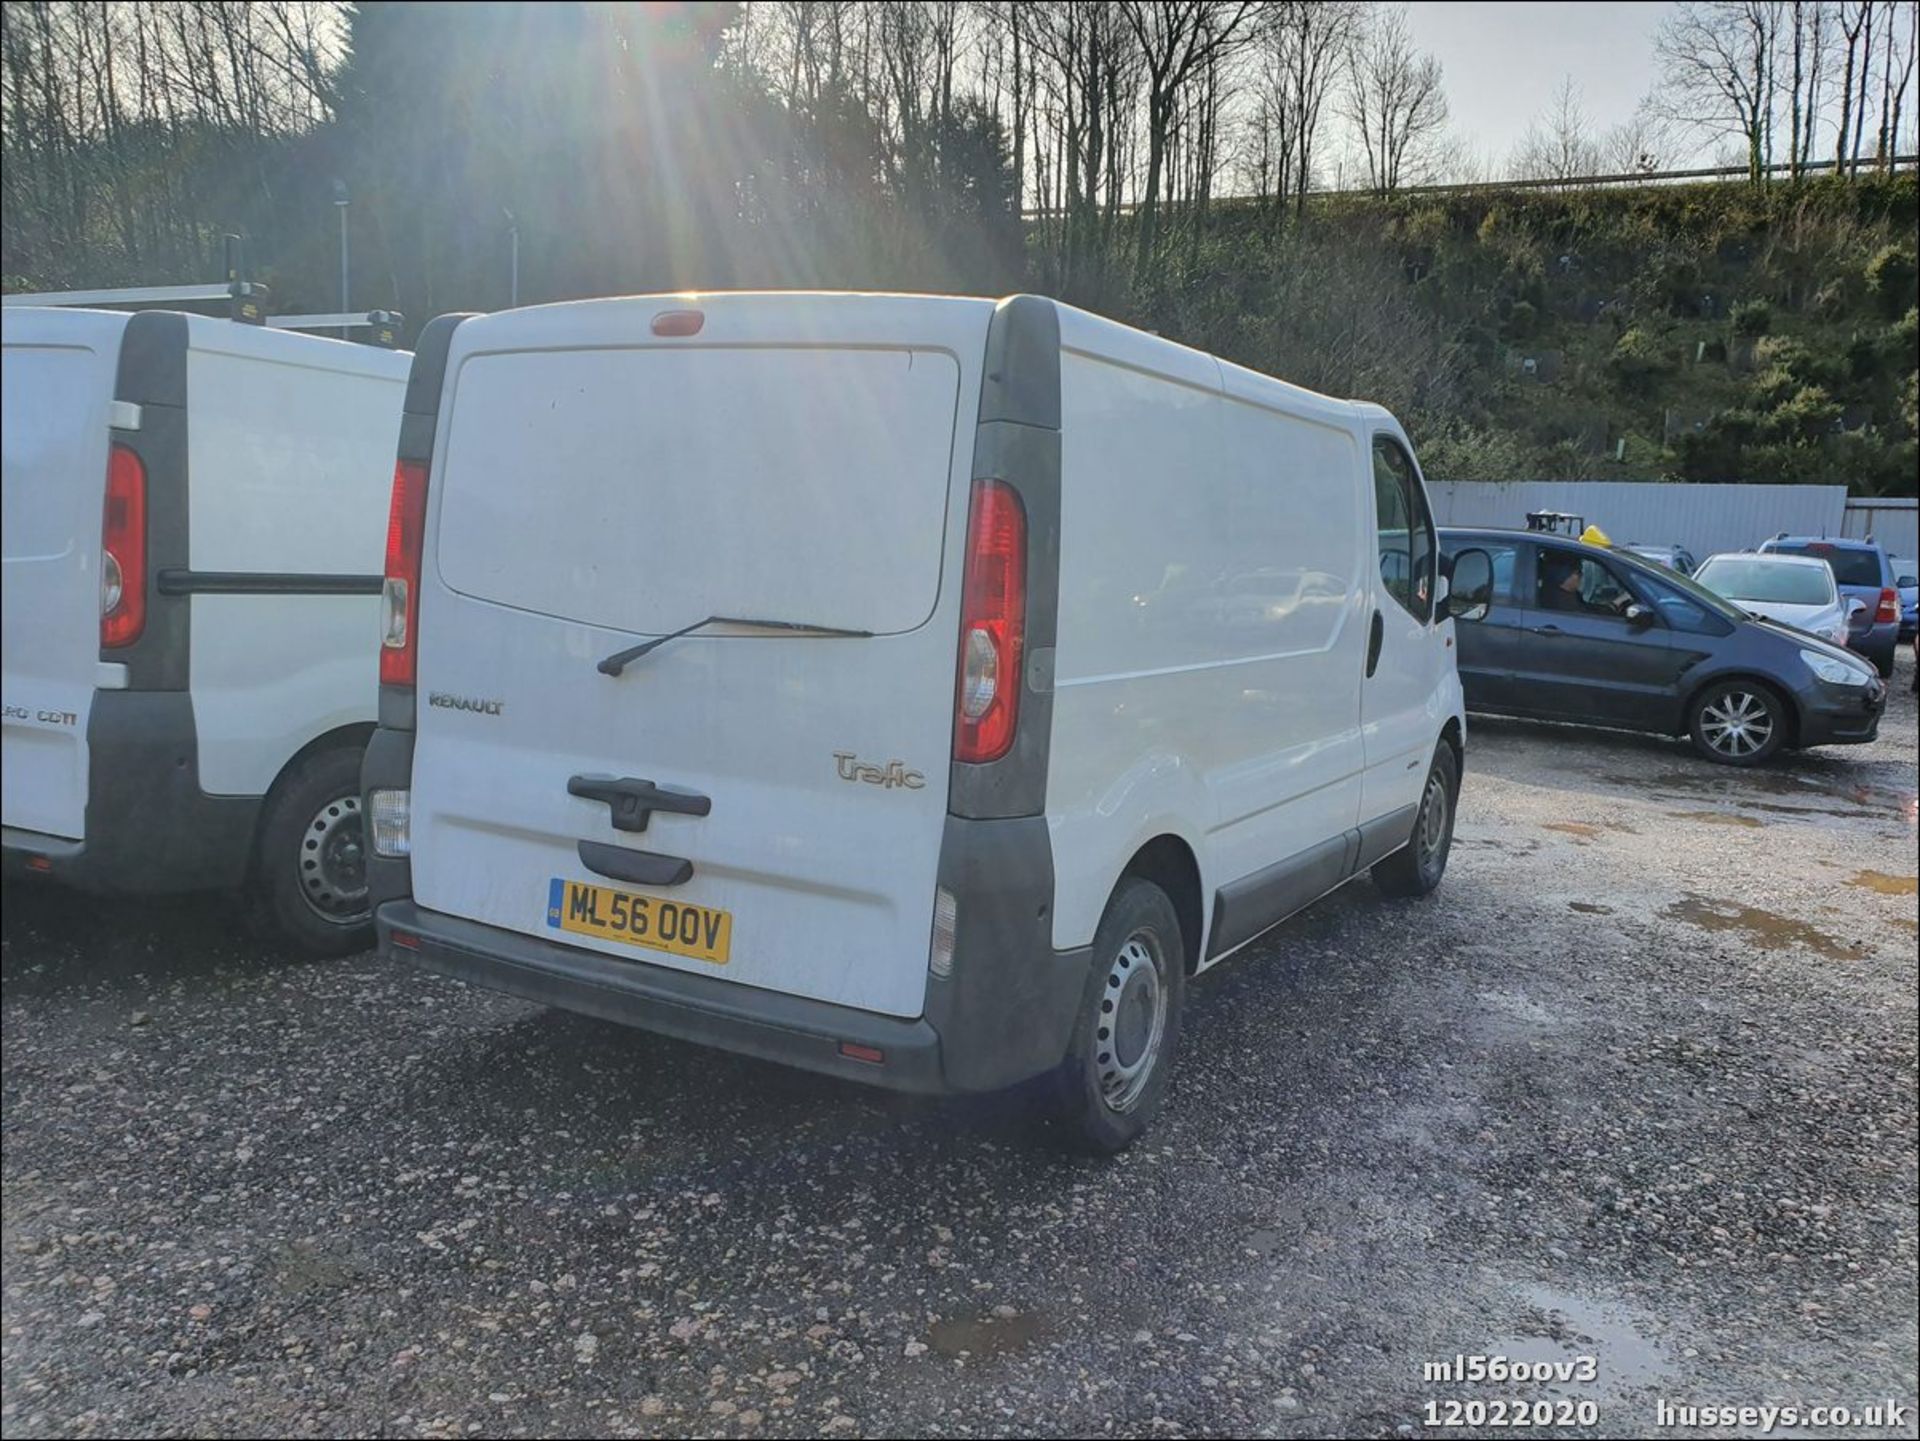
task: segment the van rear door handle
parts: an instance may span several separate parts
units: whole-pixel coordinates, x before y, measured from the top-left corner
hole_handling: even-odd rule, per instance
[[[1372,615],[1365,676],[1370,679],[1375,673],[1382,648],[1384,632],[1383,614],[1376,608]]]
[[[647,779],[576,775],[568,778],[568,794],[606,803],[610,807],[614,829],[632,832],[644,832],[653,812],[658,811],[698,816],[707,816],[711,809],[711,798],[696,793],[660,788]]]
[[[688,859],[582,840],[578,842],[578,855],[583,865],[600,876],[639,884],[665,887],[683,884],[692,877],[695,868]]]

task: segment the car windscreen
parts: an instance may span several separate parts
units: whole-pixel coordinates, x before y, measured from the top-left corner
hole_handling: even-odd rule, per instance
[[[1778,554],[1811,556],[1828,561],[1839,584],[1845,586],[1878,587],[1883,585],[1880,554],[1874,550],[1826,545],[1815,543],[1781,543],[1772,548]]]
[[[1708,561],[1696,575],[1700,584],[1734,601],[1798,605],[1823,605],[1834,600],[1834,586],[1831,574],[1814,566],[1776,563],[1757,558],[1721,558]]]
[[[1641,560],[1635,564],[1623,566],[1633,587],[1651,601],[1657,587],[1665,587],[1690,599],[1707,611],[1730,622],[1747,620],[1746,612],[1717,593],[1700,584],[1694,577]]]

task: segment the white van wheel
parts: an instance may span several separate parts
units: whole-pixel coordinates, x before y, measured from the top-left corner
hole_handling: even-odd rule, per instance
[[[1116,890],[1096,932],[1089,977],[1067,1056],[1053,1078],[1056,1118],[1075,1147],[1108,1154],[1123,1150],[1145,1130],[1163,1103],[1180,1032],[1185,975],[1185,952],[1176,911],[1161,888],[1138,877],[1127,877]]]
[[[1458,770],[1451,746],[1443,740],[1436,749],[1407,846],[1372,866],[1371,874],[1377,886],[1387,895],[1402,898],[1417,898],[1431,893],[1442,881],[1450,852],[1458,793]]]
[[[1152,930],[1139,930],[1129,937],[1116,954],[1105,981],[1105,993],[1092,1020],[1095,1033],[1090,1043],[1103,1101],[1116,1113],[1126,1113],[1137,1105],[1157,1062],[1165,1031],[1168,989],[1158,980],[1163,961],[1159,951],[1160,939]]]
[[[276,784],[260,823],[253,872],[253,913],[257,930],[312,956],[342,955],[366,947],[373,939],[365,869],[365,843],[359,791],[362,750],[355,745],[318,750],[289,769]]]

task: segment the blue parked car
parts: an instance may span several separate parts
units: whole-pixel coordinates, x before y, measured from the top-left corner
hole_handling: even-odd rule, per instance
[[[1861,599],[1865,606],[1853,619],[1848,646],[1873,662],[1882,677],[1891,676],[1902,624],[1900,599],[1893,564],[1879,545],[1870,540],[1790,536],[1783,533],[1761,544],[1760,552],[1813,556],[1829,561],[1842,597]]]
[[[1901,609],[1900,639],[1903,643],[1913,638],[1920,627],[1920,562],[1912,558],[1892,557]]]

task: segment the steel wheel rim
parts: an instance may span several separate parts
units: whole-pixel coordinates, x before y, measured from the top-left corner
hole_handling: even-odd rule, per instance
[[[1093,1019],[1093,1057],[1102,1102],[1114,1113],[1125,1113],[1137,1105],[1156,1071],[1166,1031],[1168,992],[1161,975],[1163,956],[1158,938],[1151,931],[1139,930],[1122,943],[1109,969]]]
[[[1445,845],[1450,809],[1450,799],[1443,778],[1437,773],[1429,776],[1421,812],[1419,838],[1419,850],[1422,864],[1428,866],[1437,860]]]
[[[368,895],[365,866],[364,827],[357,794],[331,799],[316,812],[304,829],[295,860],[302,898],[315,914],[330,923],[346,925],[362,921],[368,913]]]
[[[1745,690],[1732,690],[1724,693],[1702,710],[1701,729],[1709,747],[1716,753],[1732,759],[1745,759],[1759,753],[1771,741],[1776,723],[1766,701],[1756,693]]]

